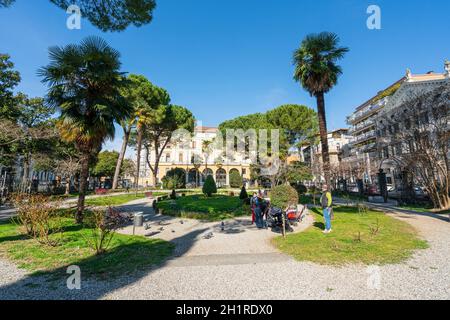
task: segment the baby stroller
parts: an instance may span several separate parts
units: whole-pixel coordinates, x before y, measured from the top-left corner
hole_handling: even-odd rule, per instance
[[[302,222],[306,214],[306,206],[302,206],[301,205],[297,206],[290,206],[287,210],[286,214],[287,218],[291,225],[296,226],[297,224]]]
[[[267,211],[266,219],[267,225],[270,228],[275,232],[279,232],[283,233],[285,229],[288,232],[292,232],[294,231],[291,225],[291,223],[287,217],[287,214],[281,209],[277,207],[270,207]],[[282,228],[284,224],[285,228]]]

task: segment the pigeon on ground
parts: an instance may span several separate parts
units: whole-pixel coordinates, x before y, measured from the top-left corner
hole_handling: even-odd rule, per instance
[[[181,219],[180,224],[184,224],[184,221],[182,220]]]
[[[212,232],[209,233],[204,236],[204,239],[210,239],[214,236]]]
[[[162,231],[165,229],[162,227],[160,227],[159,230]]]
[[[149,230],[151,227],[152,226],[148,223],[147,222],[144,226],[145,231],[146,230]]]

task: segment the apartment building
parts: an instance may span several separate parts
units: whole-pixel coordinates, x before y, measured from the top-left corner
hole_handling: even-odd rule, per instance
[[[184,170],[186,179],[186,184],[191,185],[202,185],[208,175],[212,175],[218,186],[229,186],[229,181],[230,173],[234,171],[238,172],[245,180],[250,181],[250,166],[251,162],[245,154],[236,154],[232,157],[225,157],[223,148],[216,147],[215,143],[211,143],[209,150],[205,151],[204,145],[204,141],[213,142],[219,133],[218,128],[213,127],[197,126],[194,131],[193,135],[186,145],[185,141],[168,145],[160,161],[156,184],[147,161],[147,156],[152,166],[155,162],[155,154],[150,149],[150,155],[144,150],[141,157],[141,164],[139,182],[140,186],[152,186],[161,182],[167,173],[171,170],[177,168]]]
[[[429,93],[433,91],[449,90],[450,84],[450,62],[446,60],[444,68],[444,73],[429,72],[425,74],[413,74],[408,68],[405,80],[376,119],[377,139],[377,150],[380,166],[390,177],[389,181],[394,186],[398,186],[402,184],[404,179],[404,164],[398,160],[405,158],[403,154],[414,151],[413,141],[404,141],[411,132],[411,128],[423,128],[433,134],[435,128],[428,126],[433,126],[429,120],[434,116],[432,115],[433,105],[415,104],[413,107],[410,99]]]
[[[353,137],[349,146],[350,150],[348,154],[343,160],[347,168],[349,178],[354,182],[357,180],[363,180],[364,183],[371,184],[376,178],[378,162],[377,145],[376,120],[379,115],[389,102],[392,97],[406,79],[407,78],[403,77],[385,89],[379,92],[361,105],[357,107],[353,113],[347,118],[347,122],[350,127],[349,134]]]
[[[340,171],[341,157],[348,152],[348,146],[351,141],[352,137],[349,133],[349,129],[338,129],[328,133],[328,139],[330,162],[330,170],[336,173]],[[304,145],[300,151],[300,160],[308,164],[311,168],[314,178],[313,182],[321,182],[325,181],[323,170],[322,151],[320,140],[319,142],[313,145]]]

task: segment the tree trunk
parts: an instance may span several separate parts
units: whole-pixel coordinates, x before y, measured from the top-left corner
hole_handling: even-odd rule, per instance
[[[328,137],[326,118],[325,106],[324,93],[318,93],[316,97],[317,101],[318,116],[319,126],[321,145],[322,154],[323,168],[325,180],[327,185],[330,185],[330,160],[329,156]]]
[[[67,178],[66,179],[66,186],[65,195],[69,195],[70,193],[71,178],[69,177]]]
[[[90,156],[89,152],[84,151],[81,156],[81,169],[80,173],[79,194],[78,202],[77,204],[76,223],[81,224],[83,221],[83,215],[85,204],[85,198],[87,187],[87,181],[89,174],[89,164]]]
[[[143,135],[143,129],[142,127],[138,129],[137,142],[137,153],[136,168],[135,187],[135,191],[136,195],[137,195],[139,187],[140,166],[141,158],[142,145]]]
[[[130,135],[130,129],[124,128],[124,134],[123,141],[120,154],[119,155],[114,175],[112,187],[112,191],[117,189],[120,172],[125,155]]]
[[[154,184],[155,190],[157,187],[158,181],[157,183],[158,176],[157,178],[158,174],[157,175],[158,171],[157,173],[158,168],[156,166],[155,169],[153,173]]]
[[[24,170],[22,180],[22,184],[26,186],[29,180],[30,167],[29,154],[27,154],[24,159],[24,163],[23,164]]]

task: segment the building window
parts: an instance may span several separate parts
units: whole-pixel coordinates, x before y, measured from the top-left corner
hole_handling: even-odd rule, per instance
[[[166,155],[166,162],[170,162],[171,160],[170,154],[168,152]]]
[[[245,175],[246,175],[246,169],[242,169],[242,174]]]
[[[192,148],[195,149],[196,149],[196,141],[192,141]]]
[[[411,123],[410,119],[406,119],[404,122],[404,125],[407,130],[409,130],[411,127]]]
[[[180,153],[179,156],[179,162],[182,163],[183,163],[183,153]]]
[[[429,123],[429,119],[428,114],[429,113],[425,112],[421,114],[420,117],[421,119],[420,120],[423,124],[427,124]]]
[[[383,157],[385,158],[389,158],[389,149],[388,147],[384,147],[383,152]]]

